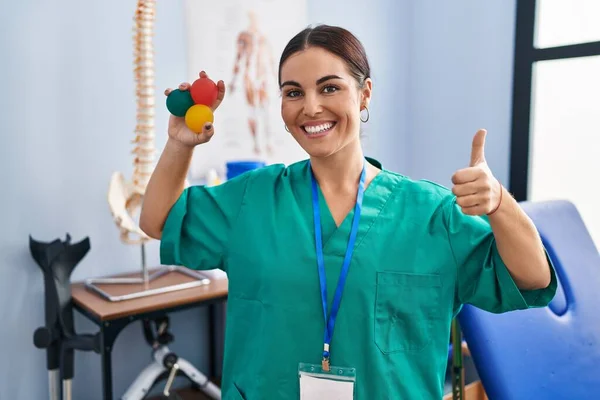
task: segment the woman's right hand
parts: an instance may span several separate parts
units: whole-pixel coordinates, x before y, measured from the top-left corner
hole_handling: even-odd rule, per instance
[[[178,142],[187,146],[193,147],[199,144],[208,142],[214,134],[214,125],[208,122],[203,128],[202,133],[196,133],[192,131],[186,126],[184,117],[178,117],[171,114],[169,119],[168,134],[170,138]],[[218,93],[217,98],[211,107],[210,107],[213,112],[217,109],[223,100],[225,93],[225,86],[223,80],[218,80],[217,85]],[[189,90],[191,86],[187,81],[179,85],[178,90]],[[202,70],[199,75],[201,79],[209,76]],[[172,89],[168,89],[164,92],[167,97],[171,93]]]

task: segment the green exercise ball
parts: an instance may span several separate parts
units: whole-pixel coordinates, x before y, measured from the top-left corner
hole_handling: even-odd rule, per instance
[[[194,102],[191,95],[189,90],[183,90],[175,89],[167,96],[166,105],[170,113],[176,116],[180,117],[184,117],[189,108],[193,106]]]

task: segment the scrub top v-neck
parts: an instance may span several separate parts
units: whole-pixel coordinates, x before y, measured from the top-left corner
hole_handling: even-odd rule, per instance
[[[556,291],[556,278],[552,269],[552,282],[548,288],[534,291],[519,291],[499,255],[487,217],[471,217],[463,214],[448,189],[428,181],[416,181],[383,169],[365,189],[357,236],[331,344],[331,365],[356,368],[355,399],[434,399],[442,397],[451,320],[463,304],[469,303],[493,313],[546,306]],[[273,165],[241,175],[221,185],[212,187],[195,186],[186,189],[171,210],[162,233],[160,253],[162,264],[182,265],[194,269],[221,268],[227,272],[229,281],[222,391],[223,399],[299,399],[298,366],[300,362],[320,364],[323,353],[323,334],[325,326],[316,256],[310,170],[309,161],[302,161],[289,166]],[[324,264],[326,272],[328,305],[332,303],[348,242],[354,210],[337,226],[319,189]],[[368,161],[381,168],[375,160]]]

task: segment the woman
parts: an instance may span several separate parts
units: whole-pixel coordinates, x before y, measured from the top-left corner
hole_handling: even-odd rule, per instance
[[[209,142],[216,128],[209,124],[199,136],[189,131],[181,118],[170,116],[169,138],[147,189],[140,222],[142,230],[161,241],[161,262],[197,269],[223,268],[229,275],[229,293],[223,389],[224,399],[296,399],[314,383],[309,377],[299,378],[299,364],[304,363],[330,368],[355,368],[354,382],[349,381],[355,399],[440,399],[442,395],[451,320],[465,302],[496,313],[547,305],[556,291],[556,279],[534,225],[486,166],[483,149],[485,130],[475,134],[470,165],[454,174],[452,191],[428,181],[416,181],[384,169],[377,161],[363,157],[359,136],[360,123],[367,121],[372,89],[369,65],[362,45],[350,32],[338,27],[320,26],[303,30],[289,42],[280,59],[281,113],[286,129],[311,158],[286,167],[275,165],[252,171],[216,187],[183,187],[194,146]],[[345,391],[349,382],[326,381],[329,390]],[[212,108],[216,109],[225,96],[224,83],[218,82],[220,96]],[[186,82],[179,89],[190,88]]]

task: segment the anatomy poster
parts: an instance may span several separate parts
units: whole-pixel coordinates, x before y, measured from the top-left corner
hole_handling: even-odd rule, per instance
[[[221,79],[225,82],[227,91],[224,101],[215,113],[215,135],[207,145],[196,147],[190,175],[191,180],[202,179],[209,169],[215,169],[220,175],[225,176],[225,162],[239,160],[261,160],[268,164],[277,163],[289,164],[308,157],[285,129],[280,112],[281,99],[278,84],[278,64],[281,53],[288,41],[297,33],[307,26],[305,0],[186,0],[185,8],[187,39],[188,81],[197,79],[199,71],[205,70],[215,82]]]

